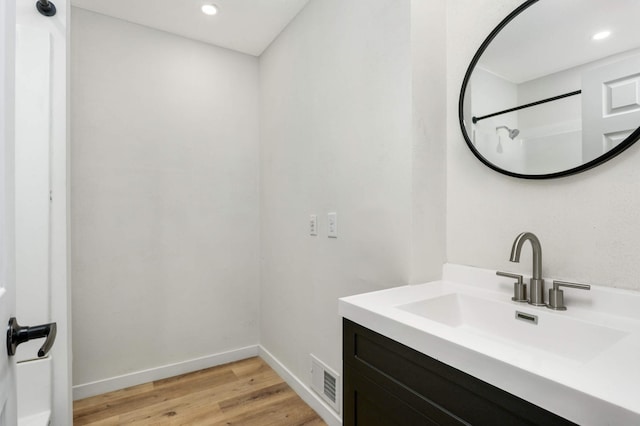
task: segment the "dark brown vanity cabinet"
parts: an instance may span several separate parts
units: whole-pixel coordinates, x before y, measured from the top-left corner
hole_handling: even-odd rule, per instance
[[[343,335],[344,413],[343,426],[469,425],[573,425],[573,423],[511,394],[348,320],[343,319]]]

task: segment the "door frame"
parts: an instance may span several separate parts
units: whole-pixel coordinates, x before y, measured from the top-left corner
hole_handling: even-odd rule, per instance
[[[51,250],[51,319],[57,323],[57,341],[52,349],[53,385],[52,418],[51,425],[71,425],[73,421],[72,402],[72,350],[71,327],[70,254],[70,186],[69,153],[70,116],[69,112],[70,72],[70,0],[55,0],[57,11],[56,16],[49,18],[42,16],[42,19],[55,24],[57,28],[64,27],[64,33],[59,35],[65,39],[59,45],[53,39],[53,48],[62,51],[59,55],[53,54],[52,70],[55,76],[52,82],[52,130],[51,163]],[[26,2],[34,9],[36,5]],[[56,75],[64,77],[56,79]]]

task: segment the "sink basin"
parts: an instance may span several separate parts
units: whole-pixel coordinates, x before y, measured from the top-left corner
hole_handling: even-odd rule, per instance
[[[397,306],[399,309],[457,329],[461,331],[513,345],[524,346],[552,353],[559,356],[582,362],[590,360],[613,345],[628,334],[628,332],[583,321],[553,312],[540,309],[534,309],[525,304],[517,304],[482,298],[464,293],[452,293]]]

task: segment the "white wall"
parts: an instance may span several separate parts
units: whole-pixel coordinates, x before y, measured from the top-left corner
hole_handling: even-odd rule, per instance
[[[503,176],[483,166],[468,149],[462,138],[456,114],[459,90],[466,68],[480,43],[501,19],[521,2],[517,0],[448,0],[447,5],[448,142],[447,167],[447,258],[450,262],[531,274],[530,254],[523,254],[521,264],[509,263],[508,258],[513,239],[521,231],[535,232],[543,244],[543,275],[594,284],[639,289],[640,264],[637,260],[640,249],[640,228],[636,225],[640,206],[640,169],[636,166],[640,160],[640,144],[636,144],[616,158],[594,169],[572,177],[543,181],[526,181]]]
[[[412,123],[410,1],[386,0],[364,1],[312,0],[260,58],[261,110],[261,344],[306,384],[310,384],[310,352],[341,372],[341,327],[337,299],[343,296],[404,284],[409,281],[412,245]],[[338,212],[338,239],[327,238],[327,212]],[[308,231],[309,214],[319,216],[319,236],[311,237]]]
[[[72,135],[71,156],[72,202],[71,207],[72,243],[74,384],[79,384],[258,344],[258,59],[75,8],[72,12]]]
[[[412,249],[410,284],[422,283],[440,278],[442,265],[445,261],[446,225],[446,143],[447,131],[446,122],[447,110],[442,106],[446,104],[446,0],[411,0],[411,39],[413,140],[412,153],[412,225],[411,229]]]

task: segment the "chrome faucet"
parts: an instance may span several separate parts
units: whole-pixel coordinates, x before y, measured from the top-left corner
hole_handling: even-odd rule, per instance
[[[523,232],[516,237],[513,244],[510,257],[510,262],[519,262],[522,247],[525,241],[529,241],[531,243],[533,254],[533,273],[530,282],[529,298],[528,303],[537,306],[545,306],[544,299],[544,281],[541,276],[542,274],[542,251],[539,239],[532,232]]]

